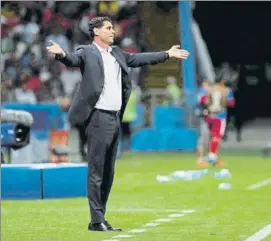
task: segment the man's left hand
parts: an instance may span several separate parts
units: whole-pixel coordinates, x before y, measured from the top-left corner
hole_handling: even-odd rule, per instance
[[[168,51],[166,51],[169,55],[170,58],[173,57],[180,59],[187,59],[188,55],[189,57],[189,52],[187,50],[181,49],[180,50],[180,45],[176,45],[172,46]]]

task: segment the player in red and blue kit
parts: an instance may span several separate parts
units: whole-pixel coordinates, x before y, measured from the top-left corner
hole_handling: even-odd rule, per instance
[[[207,124],[206,119],[208,115],[208,108],[206,104],[206,100],[210,89],[210,84],[206,82],[202,82],[201,87],[197,96],[197,106],[196,113],[199,118],[199,133],[197,149],[198,151],[198,156],[197,165],[200,166],[204,167],[205,166],[209,164],[205,161],[205,150],[209,143],[210,138],[208,122]]]
[[[217,165],[222,164],[218,162],[218,158],[217,156],[221,141],[225,131],[226,125],[227,110],[227,106],[233,107],[235,105],[235,101],[233,95],[233,93],[231,89],[225,86],[224,79],[218,78],[213,86],[208,93],[205,103],[208,105],[209,114],[207,118],[207,122],[210,126],[211,138],[209,145],[209,153],[207,159],[207,161],[213,164]]]

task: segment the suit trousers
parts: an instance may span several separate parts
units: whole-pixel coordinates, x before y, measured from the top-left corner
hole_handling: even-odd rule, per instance
[[[77,130],[79,135],[79,149],[83,163],[84,162],[86,161],[86,151],[85,151],[87,140],[86,131],[85,127],[86,128],[84,124],[78,124],[74,126]]]
[[[107,202],[113,182],[114,176],[115,161],[116,159],[120,134],[120,117],[118,113],[96,109],[94,109],[86,124],[87,143],[87,157],[88,165],[87,188],[87,192],[90,209],[91,221],[92,224],[99,223],[105,221],[106,206]]]

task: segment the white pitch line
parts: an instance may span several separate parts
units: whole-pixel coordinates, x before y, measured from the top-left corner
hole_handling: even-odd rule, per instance
[[[180,213],[173,213],[169,215],[165,218],[156,219],[156,220],[146,223],[141,226],[144,228],[133,229],[128,231],[129,234],[122,234],[112,237],[114,239],[108,240],[102,240],[105,241],[120,241],[117,239],[114,238],[129,238],[133,237],[131,234],[143,233],[149,230],[145,228],[149,227],[148,228],[157,226],[161,224],[160,222],[169,222],[173,221],[174,218],[182,217],[186,215],[183,213],[187,213],[187,214],[195,212],[197,210],[189,209],[187,210],[175,210],[170,212],[183,212],[182,214]],[[164,212],[166,212],[165,209]]]
[[[147,223],[142,226],[147,227],[155,227],[161,224],[157,222],[156,223],[152,222],[149,223]]]
[[[147,231],[147,229],[133,229],[127,232],[131,233],[142,233]]]
[[[105,240],[102,241],[119,241],[121,240],[113,239],[109,239]]]
[[[247,187],[248,190],[254,190],[268,185],[271,184],[271,178],[267,178],[269,179],[266,179],[260,182],[254,184]]]
[[[161,218],[154,221],[155,222],[159,222],[157,223],[164,222],[170,222],[174,219],[170,218]]]
[[[180,212],[185,213],[193,213],[197,210],[190,209],[186,209],[188,210],[183,210]]]
[[[132,235],[126,234],[123,234],[115,236],[115,238],[128,238],[132,237]]]
[[[256,233],[246,239],[245,241],[260,241],[264,239],[270,235],[271,233],[271,224],[270,224],[266,226],[260,230]]]
[[[171,214],[167,216],[170,218],[182,217],[186,215],[185,214]]]

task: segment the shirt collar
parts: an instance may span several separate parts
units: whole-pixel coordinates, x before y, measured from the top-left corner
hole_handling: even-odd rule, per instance
[[[101,48],[98,44],[93,41],[93,44],[97,47],[100,52],[104,52],[109,53],[112,51],[112,47],[109,46],[107,49]]]

